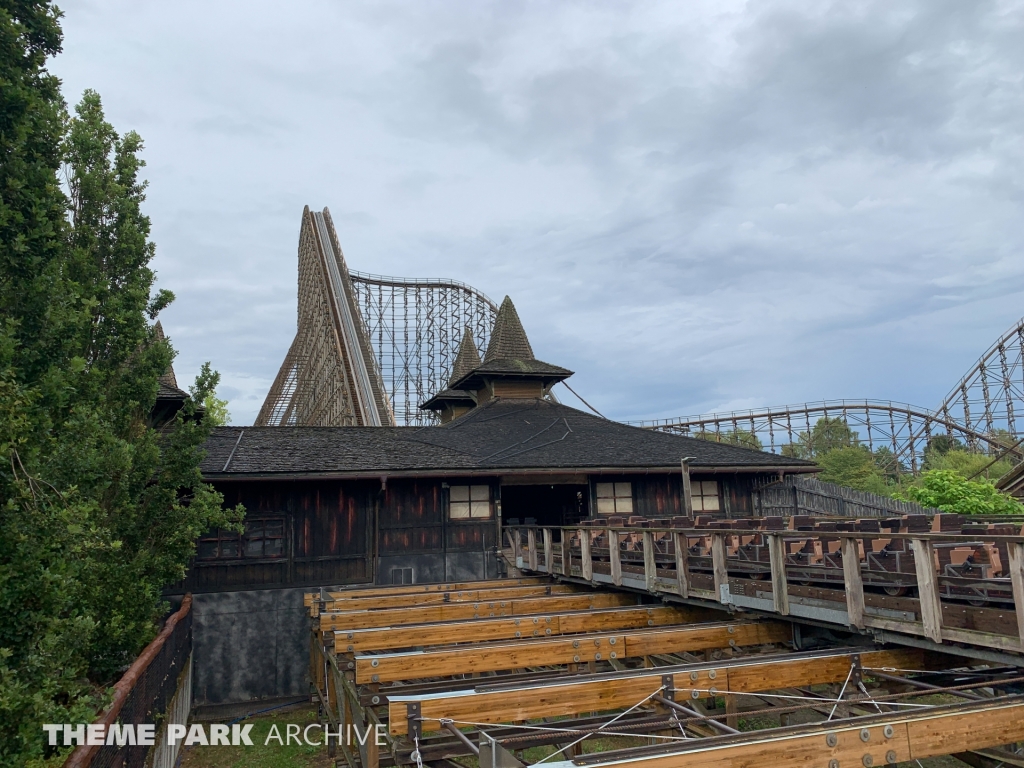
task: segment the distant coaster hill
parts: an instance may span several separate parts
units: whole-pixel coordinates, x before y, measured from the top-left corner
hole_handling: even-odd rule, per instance
[[[447,387],[463,336],[469,334],[482,355],[486,351],[498,306],[476,288],[452,280],[395,278],[353,272],[347,267],[329,211],[317,212],[303,209],[298,249],[298,318],[296,335],[256,420],[255,426],[422,426],[437,423],[437,412],[419,407]],[[806,443],[819,419],[839,419],[857,432],[859,442],[873,451],[886,448],[904,471],[919,473],[927,445],[939,436],[977,452],[1008,456],[1019,466],[1000,483],[1011,489],[1024,482],[1022,434],[1018,419],[1024,417],[1024,318],[996,340],[934,410],[883,400],[830,400],[793,405],[638,422],[634,426],[715,440],[751,444],[773,453],[786,453]]]

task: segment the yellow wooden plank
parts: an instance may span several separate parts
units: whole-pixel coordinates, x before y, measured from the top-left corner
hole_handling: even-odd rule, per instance
[[[635,604],[636,598],[625,594],[597,592],[559,596],[489,601],[473,603],[444,604],[391,609],[320,613],[319,626],[322,631],[360,629],[444,621],[450,621],[575,610],[589,610]]]
[[[548,577],[522,577],[518,578],[496,579],[489,580],[399,585],[379,587],[368,586],[355,586],[349,589],[329,590],[324,593],[327,599],[338,600],[376,596],[387,596],[403,594],[417,594],[472,589],[481,589],[556,583]],[[308,607],[313,601],[320,598],[320,592],[304,593],[304,605]]]
[[[446,648],[391,654],[361,655],[355,657],[355,674],[357,684],[382,683],[466,674],[596,661],[726,647],[731,641],[740,646],[790,639],[792,631],[788,625],[777,624],[767,625],[736,623],[707,626],[699,625],[622,633],[595,633],[550,639],[530,639],[512,643],[462,644]]]
[[[341,653],[443,645],[455,642],[477,642],[546,636],[549,629],[552,635],[674,625],[686,622],[704,620],[709,613],[703,609],[677,606],[640,606],[523,617],[515,617],[363,629],[335,633],[335,651]]]
[[[606,711],[632,706],[661,687],[662,671],[627,676],[604,676],[557,684],[478,692],[460,691],[423,697],[390,697],[390,731],[395,734],[406,733],[405,700],[421,701],[421,716],[428,719],[423,730],[436,729],[438,718],[484,723],[502,723],[595,711]],[[707,697],[709,689],[755,692],[804,685],[844,681],[850,670],[852,651],[797,659],[783,657],[754,662],[744,660],[705,665],[675,676],[676,698],[686,698],[694,688],[700,697]],[[928,654],[917,649],[860,652],[863,666],[923,669]]]
[[[328,600],[321,603],[321,612],[327,612],[406,607],[447,603],[477,602],[499,600],[506,600],[549,595],[574,594],[589,590],[585,587],[567,584],[555,584],[483,589],[475,590],[471,589],[387,596],[373,596],[362,598],[349,598],[342,600]]]
[[[820,768],[827,765],[852,766],[883,766],[896,763],[904,763],[971,750],[991,748],[1024,740],[1024,703],[1014,703],[972,706],[968,711],[924,713],[893,713],[886,722],[867,725],[824,725],[810,733],[774,735],[749,732],[744,742],[705,747],[629,760],[611,760],[593,766],[633,766],[637,768],[760,768],[785,764],[789,768]]]

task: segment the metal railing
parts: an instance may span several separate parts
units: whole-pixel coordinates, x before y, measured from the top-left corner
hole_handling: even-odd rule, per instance
[[[151,753],[160,749],[160,738],[170,707],[175,704],[174,716],[186,721],[191,706],[192,596],[187,593],[180,608],[168,618],[161,632],[142,652],[114,687],[114,696],[110,705],[95,722],[109,727],[114,724],[124,725],[155,724],[158,738],[156,747],[135,745],[79,746],[68,757],[62,768],[145,768]]]

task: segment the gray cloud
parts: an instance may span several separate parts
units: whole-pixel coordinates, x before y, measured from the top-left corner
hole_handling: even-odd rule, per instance
[[[251,421],[294,333],[297,230],[302,205],[330,206],[353,269],[406,276],[449,276],[515,299],[539,356],[577,370],[574,386],[609,416],[637,418],[835,397],[879,397],[934,405],[998,334],[1018,318],[1024,292],[1021,219],[1024,176],[1024,3],[931,2],[588,3],[311,3],[300,14],[257,3],[68,3],[65,53],[52,64],[71,101],[86,87],[97,87],[116,126],[145,136],[159,279],[180,296],[163,321],[178,348],[181,379],[208,358],[222,371],[236,421]]]

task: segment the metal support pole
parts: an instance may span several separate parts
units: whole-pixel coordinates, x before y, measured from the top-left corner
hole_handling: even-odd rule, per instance
[[[479,747],[470,740],[461,730],[456,727],[452,721],[448,720],[441,720],[440,723],[447,731],[457,737],[467,748],[471,750],[473,754],[479,757],[480,753]]]
[[[742,732],[712,718],[707,717],[694,710],[667,698],[659,694],[655,694],[651,699],[678,711],[702,720],[728,734],[737,734]]]

